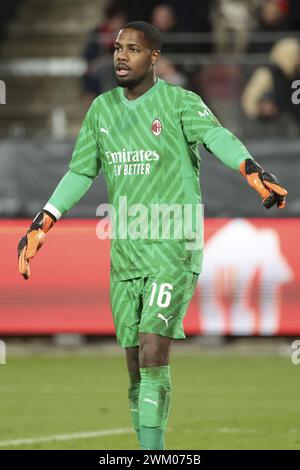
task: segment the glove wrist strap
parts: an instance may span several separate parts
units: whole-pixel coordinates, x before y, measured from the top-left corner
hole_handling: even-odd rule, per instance
[[[47,233],[52,227],[55,223],[56,222],[56,218],[48,211],[42,210],[37,215],[30,226],[28,231],[37,230],[41,230],[45,233]]]

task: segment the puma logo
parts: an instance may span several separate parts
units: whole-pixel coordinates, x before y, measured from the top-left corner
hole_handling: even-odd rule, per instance
[[[158,405],[157,401],[152,400],[148,398],[146,398],[142,401],[154,404],[157,408],[158,406]]]
[[[107,136],[109,132],[109,131],[111,127],[111,126],[107,129],[106,129],[102,127],[101,126],[100,132],[105,133]]]
[[[168,327],[168,323],[169,321],[173,316],[168,317],[170,318],[165,318],[164,315],[163,316],[160,312],[157,316],[159,318],[163,320],[164,321],[165,321],[167,327]]]

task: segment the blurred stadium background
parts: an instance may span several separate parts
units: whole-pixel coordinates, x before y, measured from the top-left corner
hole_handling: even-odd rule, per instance
[[[297,91],[300,78],[300,3],[296,0],[192,0],[165,2],[132,0],[115,2],[100,0],[1,0],[0,28],[0,245],[1,249],[0,324],[0,352],[6,350],[6,365],[0,360],[0,448],[133,449],[138,447],[130,428],[126,397],[127,377],[122,352],[115,344],[109,301],[109,242],[96,237],[96,207],[107,200],[105,184],[101,175],[81,202],[63,218],[47,238],[47,245],[33,263],[33,278],[27,283],[17,275],[16,245],[30,221],[46,202],[66,170],[82,119],[92,99],[98,94],[115,86],[111,56],[114,34],[127,21],[142,19],[153,22],[162,30],[164,39],[163,57],[158,68],[158,76],[199,93],[224,125],[240,137],[258,161],[276,174],[289,189],[289,199],[285,211],[265,210],[240,177],[223,166],[203,149],[201,179],[205,205],[205,266],[185,320],[188,341],[174,346],[173,371],[174,399],[166,446],[173,449],[220,448],[300,448],[299,405],[300,368],[291,362],[292,342],[300,336],[300,261],[299,256],[300,216],[300,106]]]

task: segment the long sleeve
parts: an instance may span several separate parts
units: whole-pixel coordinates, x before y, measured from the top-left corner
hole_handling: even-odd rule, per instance
[[[88,190],[99,172],[101,167],[99,147],[97,136],[97,122],[96,101],[94,101],[85,117],[75,145],[68,171],[61,180],[44,208],[52,213],[58,218],[64,213],[68,211],[78,203]]]
[[[234,170],[238,171],[241,163],[245,160],[252,157],[242,142],[227,129],[222,127],[218,127],[220,128],[211,129],[207,131],[203,139],[203,143],[208,150],[212,153],[224,164]]]
[[[94,179],[85,175],[79,174],[71,170],[69,170],[64,176],[59,183],[54,192],[47,203],[44,207],[44,209],[50,212],[58,219],[66,212],[76,205],[80,200],[86,193],[92,184]]]
[[[248,158],[252,158],[250,154],[240,140],[236,137],[227,129],[223,127],[215,116],[198,95],[191,92],[186,92],[182,104],[181,118],[183,130],[188,143],[192,147],[201,143],[212,153],[226,165],[237,171],[241,162]]]

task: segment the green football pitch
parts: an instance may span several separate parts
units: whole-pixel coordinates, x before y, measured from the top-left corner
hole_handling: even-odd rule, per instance
[[[236,354],[191,354],[173,355],[171,365],[173,390],[171,414],[166,437],[166,449],[300,449],[300,366],[292,365],[289,357],[261,356],[240,356]],[[135,435],[131,430],[127,401],[127,377],[124,356],[116,354],[97,355],[87,354],[68,355],[44,355],[37,357],[9,357],[6,365],[0,365],[0,449],[139,449]]]

